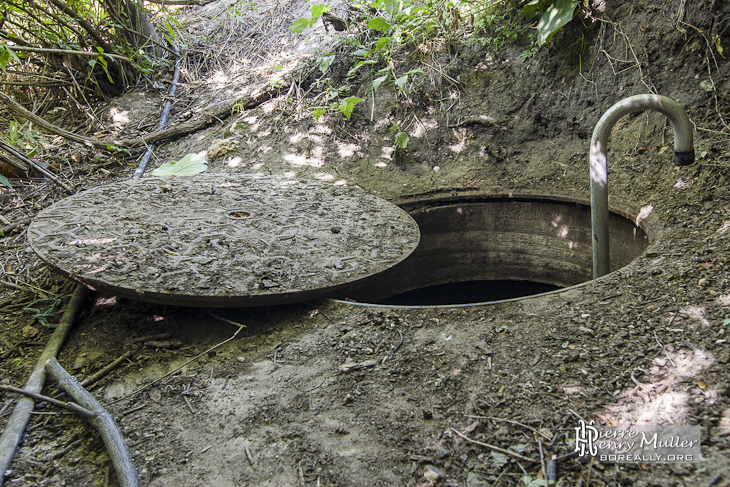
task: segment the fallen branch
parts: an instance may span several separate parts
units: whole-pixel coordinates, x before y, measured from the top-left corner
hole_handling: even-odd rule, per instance
[[[148,145],[168,139],[175,139],[198,131],[229,117],[235,109],[245,110],[254,108],[274,97],[280,90],[277,88],[271,88],[252,95],[247,95],[236,100],[223,102],[206,107],[202,109],[200,115],[197,119],[136,139],[126,139],[113,143],[119,147],[132,147],[140,145]]]
[[[101,369],[92,375],[81,381],[80,385],[83,387],[87,387],[96,383],[100,379],[108,374],[112,371],[127,359],[133,355],[134,351],[133,350],[129,350],[124,353],[118,358],[105,367]]]
[[[109,141],[90,138],[79,135],[65,130],[47,121],[28,110],[0,90],[0,99],[4,100],[10,110],[20,117],[32,122],[51,133],[58,135],[66,139],[86,145],[101,148],[105,148],[110,144],[118,146],[114,141]]]
[[[198,119],[167,129],[138,138],[118,140],[112,139],[98,139],[86,137],[68,131],[50,123],[26,109],[10,97],[0,91],[0,98],[6,102],[9,109],[19,116],[31,121],[49,132],[75,142],[89,146],[105,149],[111,145],[121,148],[129,148],[144,145],[149,145],[167,139],[175,139],[203,129],[223,119],[228,118],[235,109],[242,110],[252,109],[280,94],[281,88],[270,87],[260,91],[254,91],[252,95],[246,95],[236,100],[223,102],[206,107],[201,110],[201,115]]]
[[[4,141],[0,140],[0,148],[12,155],[45,176],[54,183],[63,189],[68,193],[72,193],[74,192],[72,188],[63,182],[54,174],[22,154]]]
[[[11,386],[0,384],[0,391],[4,391],[21,395],[32,399],[37,402],[46,402],[52,405],[84,416],[91,414],[91,412],[75,403],[61,401],[57,399],[40,394],[32,393],[22,389]]]
[[[39,359],[24,388],[26,392],[39,394],[43,388],[46,373],[45,364],[49,359],[56,356],[70,330],[89,290],[83,285],[77,285],[73,295],[62,317],[58,326],[54,331]],[[1,486],[7,470],[11,463],[29,420],[35,404],[32,398],[22,397],[18,401],[14,410],[7,423],[4,431],[0,439],[0,484]]]
[[[60,387],[74,399],[78,405],[87,410],[86,412],[79,411],[89,423],[93,425],[99,432],[107,448],[108,453],[117,475],[117,479],[121,487],[139,487],[139,479],[130,454],[125,444],[124,440],[114,419],[101,405],[95,398],[82,387],[76,379],[67,373],[54,357],[50,357],[45,365],[49,374],[58,382]]]

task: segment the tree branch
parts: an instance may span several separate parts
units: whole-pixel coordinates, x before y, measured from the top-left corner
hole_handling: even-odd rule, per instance
[[[54,357],[50,357],[46,363],[46,368],[49,374],[59,383],[60,387],[74,399],[77,404],[89,411],[89,415],[83,415],[99,432],[104,442],[117,475],[118,481],[121,487],[139,487],[139,479],[133,462],[120,431],[114,419],[92,395],[82,387],[76,379],[67,373]]]
[[[86,145],[94,147],[105,148],[110,144],[120,146],[112,140],[107,141],[85,137],[65,130],[50,123],[26,109],[6,94],[0,91],[0,99],[4,100],[8,106],[8,108],[19,116],[33,122],[51,133],[58,135],[66,139]]]
[[[123,56],[105,52],[101,53],[97,52],[85,51],[66,49],[31,47],[14,46],[10,49],[13,51],[41,53],[64,54],[74,55],[97,58],[101,56],[117,59],[124,61],[129,61],[129,59]]]
[[[54,5],[67,15],[76,20],[79,24],[97,43],[107,53],[112,53],[114,50],[113,46],[110,46],[101,36],[96,29],[92,26],[72,8],[60,0],[48,0]]]

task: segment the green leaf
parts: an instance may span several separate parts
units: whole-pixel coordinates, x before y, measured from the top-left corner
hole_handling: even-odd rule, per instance
[[[384,82],[385,82],[388,77],[387,73],[386,75],[382,76],[379,77],[373,80],[372,84],[374,91],[377,91],[382,84]]]
[[[367,57],[370,53],[371,52],[370,50],[362,49],[358,49],[352,53],[353,55],[363,57]]]
[[[289,29],[289,32],[294,33],[300,34],[309,26],[309,22],[307,18],[299,18],[293,22]]]
[[[124,148],[121,148],[111,144],[107,144],[107,147],[106,147],[109,152],[122,152],[128,154],[126,155],[131,155],[130,151]]]
[[[175,33],[173,29],[171,24],[169,22],[165,22],[165,27],[167,31],[168,37],[170,41],[174,41],[175,39]]]
[[[383,32],[387,32],[391,27],[389,23],[385,19],[381,17],[376,17],[372,19],[367,23],[367,28]]]
[[[380,50],[384,48],[392,39],[392,37],[382,36],[384,37],[380,37],[376,44],[375,50]]]
[[[310,8],[312,19],[316,19],[326,12],[329,11],[329,7],[327,5],[321,4],[315,4]]]
[[[404,85],[407,83],[408,79],[408,74],[407,74],[398,78],[394,81],[395,85],[402,91],[404,89]]]
[[[404,74],[407,75],[421,74],[425,75],[425,73],[422,68],[419,68],[408,71],[407,73]]]
[[[329,68],[331,66],[335,59],[335,55],[333,54],[327,54],[329,55],[322,56],[319,60],[319,68],[322,73],[325,73]]]
[[[359,103],[363,101],[361,98],[352,96],[342,100],[338,108],[345,116],[349,121],[354,109],[355,104]]]
[[[316,121],[317,120],[318,121],[321,116],[326,112],[327,108],[328,107],[318,107],[313,110],[313,115]]]
[[[522,11],[526,18],[531,19],[537,14],[537,9],[541,0],[533,0],[524,6]]]
[[[109,82],[113,84],[114,84],[114,82],[108,69],[108,64],[106,60],[105,60],[103,56],[99,56],[98,60],[101,64],[104,71],[107,76]],[[96,48],[100,50],[102,49],[100,48]]]
[[[0,68],[4,69],[7,65],[11,58],[9,50],[2,48],[0,50]]]
[[[158,168],[150,172],[150,175],[156,177],[173,176],[185,176],[194,175],[202,172],[207,169],[207,161],[202,157],[196,154],[188,154],[178,161],[171,161],[164,164]]]
[[[402,6],[402,0],[382,0],[381,4],[386,11],[391,15],[391,17],[396,15],[401,10]]]
[[[3,185],[7,186],[7,187],[12,189],[12,187],[9,181],[5,176],[1,175],[0,176],[0,184]]]
[[[575,9],[578,5],[578,0],[556,0],[545,12],[538,23],[538,45],[542,46],[562,27],[572,20]]]
[[[365,61],[360,61],[356,63],[354,67],[349,70],[346,76],[348,77],[351,76],[357,72],[362,66],[376,63],[378,61],[374,60],[367,60]]]
[[[401,148],[405,150],[407,146],[409,141],[409,136],[407,133],[403,132],[399,132],[396,136],[396,144]]]

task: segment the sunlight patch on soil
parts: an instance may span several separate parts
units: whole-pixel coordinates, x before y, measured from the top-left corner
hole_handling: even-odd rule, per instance
[[[713,353],[698,349],[673,351],[672,347],[666,347],[664,356],[655,358],[648,373],[652,383],[643,383],[636,379],[632,372],[632,379],[636,386],[619,394],[619,403],[606,406],[607,414],[598,416],[613,426],[628,424],[684,424],[691,412],[691,405],[705,402],[711,405],[719,400],[719,394],[715,387],[704,384],[698,377],[716,362]]]

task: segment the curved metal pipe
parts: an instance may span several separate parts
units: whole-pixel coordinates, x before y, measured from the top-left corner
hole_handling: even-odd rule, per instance
[[[610,272],[609,251],[609,221],[607,175],[607,143],[612,127],[625,115],[632,112],[644,110],[654,110],[666,115],[674,126],[674,164],[680,166],[692,164],[695,160],[695,153],[693,143],[693,126],[683,108],[674,101],[664,96],[651,94],[643,94],[629,97],[617,103],[607,110],[595,126],[591,142],[589,158],[593,255],[593,278],[598,278]]]

